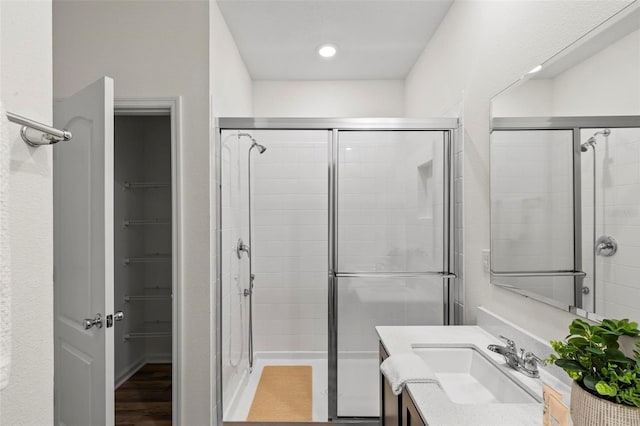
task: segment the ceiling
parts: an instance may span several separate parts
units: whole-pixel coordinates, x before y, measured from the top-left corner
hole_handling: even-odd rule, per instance
[[[253,80],[340,80],[363,79],[404,79],[407,75],[446,14],[453,0],[218,0],[218,4]],[[318,47],[325,43],[335,44],[338,49],[337,55],[329,60],[321,58],[317,53]]]

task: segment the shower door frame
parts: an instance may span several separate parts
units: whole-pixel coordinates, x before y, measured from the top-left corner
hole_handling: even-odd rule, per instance
[[[510,286],[494,283],[496,285],[569,312],[575,315],[600,323],[604,317],[596,313],[588,311],[582,308],[582,291],[584,278],[587,274],[583,271],[582,258],[582,218],[581,131],[585,129],[612,128],[640,128],[640,116],[589,116],[559,117],[550,116],[546,117],[494,117],[491,121],[491,132],[498,131],[572,131],[573,153],[573,171],[574,239],[573,243],[574,257],[574,271],[498,272],[490,271],[491,276],[504,277],[539,277],[574,276],[574,306],[567,306],[557,301],[537,294]],[[592,290],[594,302],[597,289],[594,281]]]
[[[408,277],[426,277],[441,276],[443,281],[443,325],[455,324],[454,313],[451,302],[455,300],[457,270],[462,266],[455,263],[455,196],[453,151],[460,128],[460,120],[456,118],[432,118],[416,119],[394,118],[278,118],[230,117],[215,119],[215,164],[211,164],[215,174],[215,204],[211,210],[216,212],[215,227],[215,246],[211,248],[215,254],[216,270],[212,277],[215,287],[214,299],[215,349],[215,364],[211,367],[215,374],[215,400],[217,423],[223,425],[222,368],[222,208],[221,200],[222,188],[222,167],[221,133],[225,130],[251,131],[256,130],[323,130],[329,132],[328,153],[328,279],[328,389],[329,393],[328,410],[328,421],[332,424],[364,424],[379,425],[378,417],[339,417],[337,413],[338,399],[337,388],[338,379],[337,374],[338,356],[337,279],[343,277],[387,277],[391,278]],[[337,270],[337,215],[338,137],[340,131],[443,131],[443,270],[439,272],[428,272],[404,273],[400,272],[340,274]],[[239,424],[244,422],[225,422],[231,424]]]

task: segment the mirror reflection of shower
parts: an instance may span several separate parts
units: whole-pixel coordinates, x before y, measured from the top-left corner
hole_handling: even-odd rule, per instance
[[[591,148],[595,150],[595,146],[597,142],[596,136],[602,135],[606,137],[605,138],[609,136],[611,133],[610,129],[605,128],[605,129],[595,132],[586,142],[581,145],[581,150],[582,152],[586,152]]]
[[[590,199],[587,204],[592,209],[592,224],[582,224],[589,228],[590,238],[591,243],[587,242],[583,249],[583,255],[585,263],[584,270],[588,272],[583,282],[582,291],[584,299],[583,303],[588,304],[590,310],[595,309],[597,283],[596,270],[597,256],[603,256],[606,251],[606,257],[615,254],[615,249],[610,245],[615,245],[615,241],[612,237],[605,235],[599,236],[599,228],[603,227],[602,223],[598,224],[596,218],[605,215],[598,216],[597,208],[606,204],[604,198],[606,191],[598,191],[598,182],[605,183],[607,170],[607,143],[612,131],[608,128],[604,128],[594,132],[580,147],[583,154],[591,152],[590,165],[591,178],[593,183],[587,191],[591,192]],[[601,150],[597,150],[598,143],[604,141],[604,146]],[[600,155],[603,159],[598,162]],[[597,179],[600,173],[601,179]],[[588,187],[583,184],[584,189]],[[598,200],[599,196],[603,200]]]
[[[251,153],[255,147],[259,154],[263,154],[266,150],[265,146],[258,143],[251,134],[247,133],[238,132],[237,136],[238,140],[244,137],[249,138],[252,143],[247,153],[248,193],[248,241],[246,245],[241,239],[238,240],[237,251],[239,259],[242,252],[246,253],[249,261],[249,282],[247,287],[243,291],[243,296],[248,297],[249,302],[248,313],[248,350],[249,372],[251,372],[253,368],[254,351],[253,344],[253,300],[254,278],[251,252],[252,242],[252,205],[251,201],[252,197],[251,162]]]

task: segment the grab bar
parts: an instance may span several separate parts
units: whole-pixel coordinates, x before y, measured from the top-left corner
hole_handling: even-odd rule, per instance
[[[72,133],[66,130],[60,130],[22,116],[7,111],[6,115],[7,119],[12,122],[23,126],[22,127],[20,133],[23,140],[29,145],[33,147],[36,147],[44,145],[50,145],[62,141],[67,141],[72,139]],[[31,139],[27,133],[29,128],[42,132],[43,134],[40,140]],[[42,138],[47,141],[43,143]]]

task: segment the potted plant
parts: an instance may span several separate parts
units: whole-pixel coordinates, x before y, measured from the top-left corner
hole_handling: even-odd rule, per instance
[[[562,341],[551,341],[551,345],[557,354],[551,354],[548,360],[565,370],[574,381],[571,394],[571,414],[574,426],[629,425],[640,425],[640,342],[636,342],[636,348],[633,352],[634,357],[630,358],[622,352],[618,341],[621,336],[638,337],[640,333],[638,324],[627,319],[617,320],[604,319],[601,324],[592,325],[580,319],[575,319],[569,327],[570,334]]]

